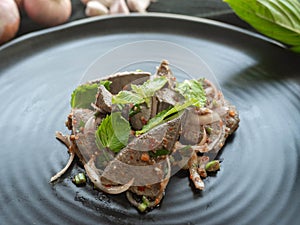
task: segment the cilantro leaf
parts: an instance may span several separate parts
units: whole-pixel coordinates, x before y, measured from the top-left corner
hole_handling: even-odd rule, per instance
[[[95,134],[96,138],[96,143],[99,149],[100,148],[106,147],[116,153],[120,151],[121,149],[127,145],[131,129],[129,123],[126,119],[121,116],[121,112],[115,112],[111,114],[106,116],[101,123],[97,130]]]
[[[202,81],[200,80],[196,80],[192,79],[194,80],[186,80],[180,83],[177,83],[176,90],[185,97],[186,100],[189,101],[191,100],[196,102],[194,105],[198,107],[203,107],[206,103],[206,94],[204,89],[202,85]]]
[[[95,101],[95,97],[97,93],[99,85],[99,83],[87,83],[89,84],[84,84],[77,87],[73,92],[71,96],[71,100],[70,103],[72,108],[77,108],[92,109],[91,104],[92,103]]]

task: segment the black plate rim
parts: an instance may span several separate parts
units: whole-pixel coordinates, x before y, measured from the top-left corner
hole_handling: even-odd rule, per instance
[[[239,33],[244,34],[252,38],[261,40],[274,45],[281,48],[286,49],[286,46],[279,42],[273,39],[267,37],[259,33],[258,33],[226,23],[210,19],[178,14],[168,13],[162,13],[150,12],[145,14],[137,13],[132,13],[128,15],[119,14],[113,15],[106,15],[97,17],[93,17],[85,18],[74,21],[64,24],[53,27],[43,29],[38,31],[34,31],[16,38],[0,46],[0,52],[4,51],[9,48],[21,43],[25,42],[29,40],[53,33],[58,32],[75,27],[83,26],[90,23],[95,23],[108,20],[131,18],[165,18],[181,20],[200,23],[222,28],[228,30]]]

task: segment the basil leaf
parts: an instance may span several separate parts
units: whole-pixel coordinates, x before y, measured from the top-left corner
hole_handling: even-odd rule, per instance
[[[291,50],[295,52],[299,52],[300,54],[300,44],[299,46],[295,46],[291,47]]]
[[[187,101],[191,101],[192,100],[196,102],[194,105],[198,107],[203,107],[206,103],[206,94],[204,89],[202,85],[202,81],[200,80],[196,80],[192,79],[194,80],[186,80],[180,83],[177,83],[176,88],[177,91],[184,96]]]
[[[91,83],[87,84],[84,84],[77,87],[73,92],[71,96],[71,100],[70,103],[72,108],[77,108],[92,109],[91,104],[91,103],[95,102],[95,97],[97,93],[99,85],[101,84],[97,83],[89,84]]]
[[[96,138],[96,143],[99,149],[100,148],[107,147],[111,150],[116,153],[118,152],[127,145],[131,129],[130,126],[129,122],[121,116],[121,112],[115,112],[105,117],[98,128],[95,134]]]
[[[300,4],[298,0],[224,0],[222,1],[227,2],[237,15],[242,19],[248,23],[254,28],[258,31],[265,35],[277,40],[287,45],[291,45],[294,50],[299,52],[300,40]],[[293,46],[297,46],[294,49]]]

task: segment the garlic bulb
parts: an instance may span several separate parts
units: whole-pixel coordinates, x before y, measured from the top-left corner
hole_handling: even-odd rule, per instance
[[[93,1],[97,1],[103,5],[107,7],[109,7],[113,4],[114,0],[81,0],[82,3],[86,5],[88,2]]]
[[[109,11],[107,7],[98,1],[93,0],[88,2],[87,3],[85,11],[85,15],[89,17],[96,16],[105,15],[109,13]]]
[[[151,0],[127,0],[127,3],[128,7],[131,11],[138,12],[146,12],[146,10],[149,6],[151,2]]]
[[[110,8],[110,12],[111,14],[115,14],[119,13],[128,14],[130,13],[125,1],[126,0],[115,0],[111,6]]]

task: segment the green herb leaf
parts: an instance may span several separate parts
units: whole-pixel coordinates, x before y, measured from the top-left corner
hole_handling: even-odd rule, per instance
[[[84,84],[77,87],[73,92],[71,96],[71,100],[70,103],[72,108],[79,108],[92,109],[91,104],[91,103],[95,102],[95,97],[97,93],[99,85],[101,85],[98,83],[95,83],[91,84]]]
[[[130,91],[120,91],[118,94],[112,97],[112,103],[115,104],[127,104],[131,103],[135,104],[139,104],[144,102],[144,100],[141,96]]]
[[[185,80],[184,82],[178,83],[177,84],[176,89],[179,93],[183,95],[187,101],[194,101],[197,103],[193,104],[198,107],[203,107],[206,103],[206,94],[202,84],[202,81],[200,80]]]
[[[179,112],[196,103],[196,100],[193,99],[188,101],[183,104],[178,104],[169,109],[164,110],[159,113],[154,117],[150,119],[146,125],[144,125],[142,129],[138,131],[136,131],[136,135],[140,135],[149,131],[149,130],[162,123],[165,122],[165,118],[166,119],[172,115]]]
[[[134,92],[138,94],[142,97],[145,98],[152,97],[156,91],[162,88],[167,82],[167,78],[165,77],[157,77],[152,80],[148,80],[141,85],[136,85],[132,84],[131,87]]]
[[[158,77],[160,78],[155,78],[152,80],[148,80],[141,85],[135,85],[133,84],[131,85],[132,91],[121,91],[115,96],[113,96],[112,101],[113,104],[126,104],[130,103],[135,104],[133,105],[140,104],[146,102],[149,108],[150,104],[150,98],[154,95],[155,91],[156,91],[162,88],[167,82],[167,78],[163,77]]]
[[[121,116],[121,112],[115,112],[110,115],[107,115],[103,120],[97,130],[95,134],[96,138],[96,143],[99,148],[106,147],[107,147],[111,150],[116,153],[120,151],[122,148],[126,146],[128,141],[131,129],[130,126],[129,122]]]
[[[239,17],[248,23],[258,31],[265,35],[282,42],[283,43],[288,45],[295,46],[294,50],[299,51],[300,41],[300,4],[298,0],[223,0],[225,3],[226,1]]]
[[[150,119],[146,125],[144,125],[142,129],[135,132],[137,133],[134,134],[138,135],[142,135],[141,134],[145,133],[154,127],[162,123],[165,117],[165,114],[169,111],[167,110],[163,110],[154,117]]]
[[[110,86],[112,83],[112,81],[106,80],[101,80],[100,83],[100,85],[103,85],[109,92],[110,90]]]
[[[152,151],[149,152],[149,155],[152,157],[156,157],[164,155],[167,155],[171,152],[169,150],[162,148],[164,149],[159,149],[154,152]]]

